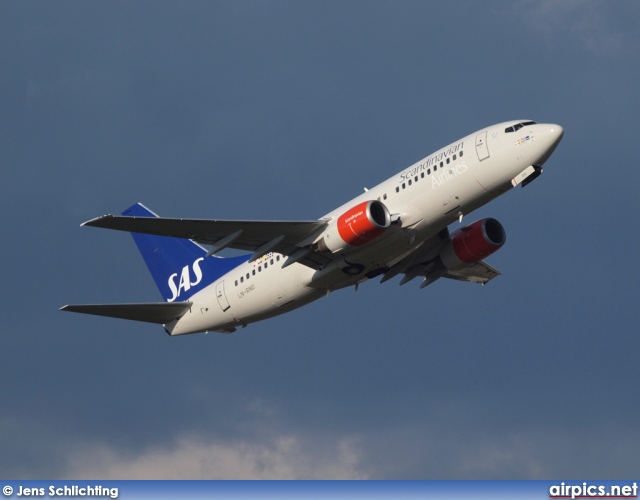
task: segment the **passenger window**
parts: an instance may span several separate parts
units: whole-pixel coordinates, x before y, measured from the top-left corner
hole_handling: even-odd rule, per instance
[[[454,153],[453,158],[454,162],[455,161],[457,157]]]
[[[399,187],[396,187],[396,192],[398,193],[400,189]]]
[[[463,155],[463,151],[460,151],[459,156],[462,157]]]
[[[409,180],[408,183],[409,186],[413,185],[412,184],[412,180]]]

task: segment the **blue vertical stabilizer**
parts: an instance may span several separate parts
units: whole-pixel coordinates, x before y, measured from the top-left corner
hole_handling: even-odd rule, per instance
[[[227,258],[212,256],[206,258],[206,250],[195,242],[187,239],[136,233],[131,233],[164,300],[170,302],[187,300],[197,292],[209,285],[234,268],[248,260],[249,255]],[[143,205],[139,203],[123,211],[122,215],[136,217],[159,217]]]

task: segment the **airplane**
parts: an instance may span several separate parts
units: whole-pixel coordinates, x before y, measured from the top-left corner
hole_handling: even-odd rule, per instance
[[[170,336],[204,332],[232,333],[240,327],[289,312],[339,289],[358,285],[379,276],[381,284],[401,274],[401,285],[421,276],[421,289],[441,278],[484,284],[502,274],[483,260],[505,245],[506,235],[503,226],[495,218],[484,218],[450,232],[448,226],[518,185],[525,187],[543,173],[543,167],[563,137],[564,129],[558,124],[540,124],[530,120],[515,120],[487,127],[458,140],[424,158],[317,220],[271,221],[185,219],[160,217],[138,202],[118,216],[106,215],[87,221],[81,225],[131,232],[164,301],[149,303],[65,305],[62,310],[161,324]],[[223,257],[216,254],[227,248],[248,252],[239,256]]]

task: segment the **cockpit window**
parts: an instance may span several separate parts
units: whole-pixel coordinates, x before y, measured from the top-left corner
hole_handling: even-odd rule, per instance
[[[505,129],[505,133],[508,133],[516,131],[525,126],[534,125],[537,123],[534,121],[528,121],[526,122],[522,122],[515,125],[507,128]]]

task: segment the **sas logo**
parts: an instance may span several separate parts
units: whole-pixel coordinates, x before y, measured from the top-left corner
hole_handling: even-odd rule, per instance
[[[168,285],[172,294],[172,297],[167,299],[168,302],[172,302],[176,300],[183,291],[187,291],[192,287],[198,285],[201,281],[203,276],[202,271],[200,268],[200,262],[205,259],[201,257],[196,260],[191,267],[196,281],[191,281],[190,270],[190,266],[188,265],[183,267],[180,276],[179,284],[176,284],[176,280],[178,276],[178,273],[173,273],[168,280]]]

